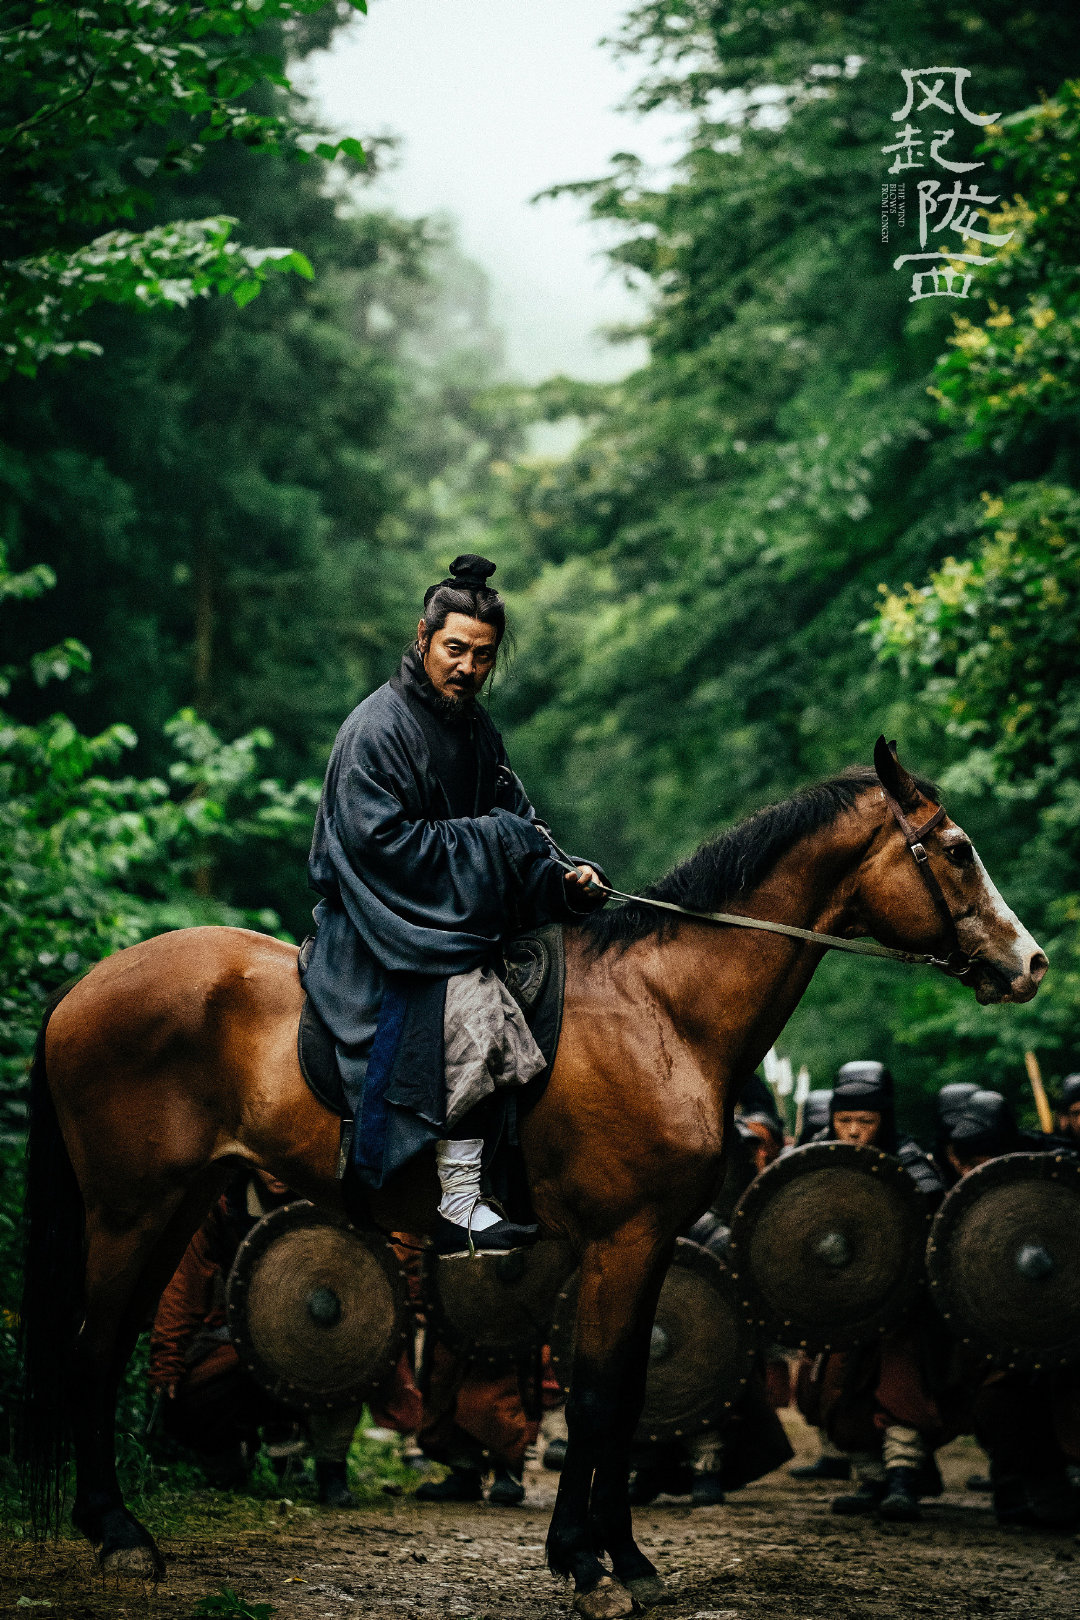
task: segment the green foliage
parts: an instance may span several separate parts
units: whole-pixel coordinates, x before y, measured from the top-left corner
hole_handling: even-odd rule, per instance
[[[749,0],[658,0],[634,8],[620,44],[643,67],[639,106],[687,109],[695,119],[672,179],[659,186],[631,157],[577,192],[622,238],[613,259],[650,292],[650,362],[622,383],[581,397],[558,387],[541,391],[536,414],[550,417],[560,400],[587,425],[583,440],[563,463],[519,463],[502,477],[499,559],[512,568],[521,651],[501,712],[512,721],[515,764],[568,845],[593,849],[624,888],[645,882],[727,822],[847,763],[867,763],[878,730],[901,736],[909,762],[933,775],[953,760],[958,748],[855,630],[874,610],[880,580],[922,579],[972,533],[982,490],[996,495],[1027,474],[1027,442],[990,456],[944,422],[926,389],[958,308],[974,315],[987,306],[934,298],[911,304],[876,213],[903,65],[956,62],[969,67],[980,108],[1023,109],[1056,85],[1073,30],[1071,8],[1059,2],[1022,15],[1004,4],[892,6],[883,0],[764,7]],[[821,1084],[845,1057],[874,1054],[895,1062],[904,1085],[923,1085],[913,1054],[898,1043],[910,1016],[910,976],[828,962],[791,1027],[791,1050]],[[1011,196],[1011,154],[1001,149],[1002,172],[984,171],[989,191]],[[992,871],[1004,845],[975,815]],[[972,295],[999,297],[999,284],[978,273]]]
[[[310,281],[314,273],[304,255],[287,248],[245,248],[229,239],[235,220],[221,216],[209,219],[177,222],[138,233],[117,230],[98,237],[86,246],[66,252],[56,249],[21,261],[17,270],[26,288],[22,299],[9,299],[4,306],[4,319],[18,321],[18,333],[1,347],[20,371],[32,376],[42,360],[51,355],[100,355],[101,345],[88,338],[73,340],[67,337],[94,305],[103,302],[148,309],[161,305],[185,308],[193,299],[213,293],[230,294],[240,309],[255,297],[272,271],[294,271]]]
[[[1020,447],[1033,475],[987,497],[965,552],[931,571],[927,584],[886,592],[873,628],[882,658],[896,663],[957,745],[945,786],[972,801],[981,795],[1011,832],[1010,884],[1052,963],[1040,996],[992,1035],[964,1002],[936,987],[913,1004],[907,1038],[958,1074],[977,1062],[999,1077],[1029,1044],[1043,1049],[1059,1073],[1076,1067],[1080,1049],[1080,680],[1075,654],[1080,626],[1080,464],[1076,457],[1075,422],[1080,400],[1077,330],[1080,278],[1074,257],[1077,208],[1071,150],[1080,131],[1080,86],[1069,82],[1053,100],[1004,124],[989,148],[1024,188],[1014,210],[1018,236],[986,276],[995,297],[992,315],[980,325],[958,321],[951,352],[937,364],[935,390],[944,418],[976,445],[1000,455]]]
[[[947,559],[924,586],[886,594],[878,620],[878,643],[884,653],[897,657],[906,674],[929,673],[932,694],[953,734],[980,749],[965,770],[983,773],[1033,798],[1052,781],[1064,787],[1075,775],[1080,758],[1080,670],[1075,659],[1080,632],[1080,491],[1036,482],[1016,485],[999,498],[986,497],[981,532],[963,560]]]
[[[174,757],[164,778],[123,775],[116,769],[137,740],[130,727],[117,723],[94,735],[83,734],[61,713],[31,725],[0,711],[0,1100],[6,1111],[0,1128],[17,1129],[22,1112],[25,1070],[44,1001],[52,989],[107,954],[167,928],[209,921],[241,923],[274,931],[281,925],[270,909],[242,913],[199,895],[200,875],[221,848],[237,842],[253,847],[308,834],[318,786],[302,783],[287,789],[275,780],[259,780],[258,755],[272,740],[259,731],[226,744],[190,711],[183,711],[165,728]],[[0,595],[23,596],[46,583],[41,569],[10,579],[0,555]],[[85,650],[75,645],[39,661],[39,673],[63,674],[66,660],[83,662]]]
[[[982,324],[961,320],[950,342],[955,352],[938,363],[934,394],[942,401],[944,419],[968,427],[968,443],[1001,451],[1018,440],[1053,439],[1055,452],[1075,476],[1075,410],[1080,391],[1080,270],[1075,257],[1080,222],[1080,186],[1077,169],[1080,140],[1080,80],[1066,82],[1054,98],[1009,119],[988,141],[986,151],[1020,191],[998,218],[1017,233],[982,278],[1001,300]]]
[[[86,310],[101,299],[118,303],[184,302],[212,291],[230,293],[242,303],[255,295],[271,267],[306,271],[304,258],[288,249],[243,250],[229,240],[230,220],[224,218],[100,234],[100,226],[133,219],[153,201],[146,182],[156,174],[193,174],[212,146],[227,139],[256,151],[363,161],[357,141],[321,142],[296,122],[284,100],[264,106],[266,87],[288,88],[280,46],[296,26],[328,0],[103,0],[73,5],[64,0],[17,0],[7,6],[0,41],[0,103],[6,109],[0,135],[8,199],[0,229],[0,364],[31,375],[46,357],[96,352],[93,342],[78,335]],[[160,132],[148,146],[146,132]]]
[[[218,1593],[207,1596],[197,1601],[192,1613],[199,1620],[215,1617],[219,1620],[269,1620],[275,1611],[270,1603],[254,1603],[240,1597],[233,1588],[223,1587]]]

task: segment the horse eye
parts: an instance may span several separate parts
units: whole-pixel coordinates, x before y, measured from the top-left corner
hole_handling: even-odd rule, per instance
[[[945,854],[950,863],[959,868],[969,867],[973,863],[974,854],[973,847],[970,842],[964,841],[951,844],[946,847]]]

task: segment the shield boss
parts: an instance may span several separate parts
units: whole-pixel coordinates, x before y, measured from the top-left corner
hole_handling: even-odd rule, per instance
[[[495,1361],[529,1351],[545,1341],[557,1293],[574,1265],[574,1254],[569,1244],[546,1239],[507,1254],[486,1253],[439,1256],[429,1249],[424,1251],[420,1286],[425,1312],[439,1332],[456,1350],[475,1359]]]
[[[645,1401],[635,1437],[636,1441],[664,1441],[692,1437],[718,1424],[731,1409],[745,1387],[754,1363],[755,1339],[727,1265],[721,1257],[688,1238],[679,1238],[660,1295],[652,1331]],[[565,1391],[569,1388],[580,1273],[575,1272],[559,1296],[551,1331],[552,1364]]]
[[[744,1304],[768,1337],[786,1346],[815,1353],[854,1346],[887,1330],[902,1318],[920,1286],[929,1213],[927,1204],[897,1159],[874,1148],[828,1142],[798,1148],[763,1171],[739,1201],[732,1224],[731,1257]]]
[[[238,1250],[226,1287],[229,1330],[245,1367],[269,1393],[290,1406],[309,1411],[322,1411],[362,1403],[393,1377],[407,1336],[407,1306],[403,1279],[391,1250],[380,1236],[330,1221],[307,1201],[296,1201],[268,1214],[253,1227]]]
[[[965,1345],[996,1361],[1016,1367],[1061,1366],[1080,1359],[1080,1161],[1070,1154],[1037,1153],[1005,1155],[968,1174],[950,1191],[934,1221],[927,1250],[927,1263],[933,1297],[947,1322]]]

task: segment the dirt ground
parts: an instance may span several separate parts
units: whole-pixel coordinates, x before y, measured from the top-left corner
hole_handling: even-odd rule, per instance
[[[433,1620],[545,1620],[569,1614],[572,1592],[545,1571],[543,1543],[557,1478],[531,1467],[526,1505],[517,1509],[477,1506],[422,1507],[402,1497],[377,1508],[331,1514],[282,1504],[274,1522],[257,1530],[163,1539],[168,1574],[156,1589],[136,1583],[102,1582],[82,1544],[65,1541],[42,1552],[9,1545],[0,1551],[0,1614],[47,1620],[190,1620],[198,1600],[230,1586],[249,1604],[270,1604],[273,1620],[400,1620],[403,1615]],[[673,1620],[795,1620],[817,1615],[839,1620],[933,1616],[935,1620],[981,1620],[985,1617],[1080,1617],[1080,1548],[1075,1539],[996,1529],[986,1497],[966,1492],[963,1481],[984,1462],[971,1443],[959,1442],[941,1455],[947,1494],[927,1507],[922,1525],[884,1529],[828,1514],[833,1487],[792,1481],[784,1470],[704,1511],[666,1498],[635,1515],[638,1539],[669,1583],[669,1600],[651,1613]],[[812,1455],[812,1439],[796,1418],[791,1436],[802,1456]]]

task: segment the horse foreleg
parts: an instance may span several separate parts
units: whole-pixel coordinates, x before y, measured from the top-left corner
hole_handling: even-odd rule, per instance
[[[628,1589],[637,1604],[645,1609],[661,1599],[665,1585],[650,1560],[639,1550],[633,1534],[629,1484],[632,1441],[644,1404],[653,1318],[666,1265],[662,1263],[655,1267],[642,1294],[628,1343],[613,1370],[622,1377],[613,1395],[614,1429],[600,1455],[595,1471],[590,1506],[590,1520],[595,1544],[609,1552],[614,1576]]]
[[[609,1620],[632,1613],[635,1596],[654,1598],[662,1588],[656,1570],[633,1541],[628,1492],[630,1443],[643,1403],[650,1328],[667,1258],[667,1247],[650,1231],[624,1230],[588,1246],[583,1257],[570,1392],[566,1410],[568,1446],[547,1544],[549,1567],[556,1573],[574,1576],[576,1590],[574,1608],[589,1620]],[[605,1551],[611,1552],[614,1576],[608,1576],[598,1556]]]

